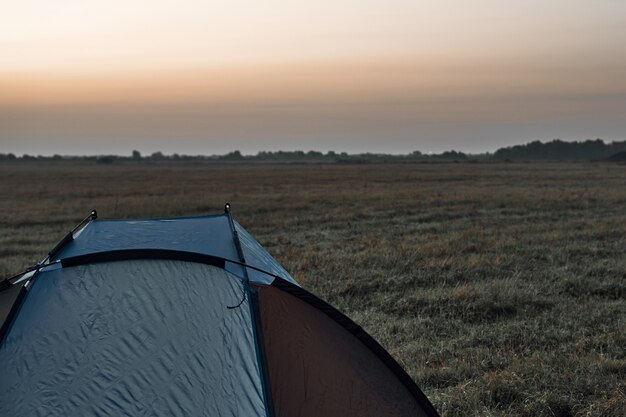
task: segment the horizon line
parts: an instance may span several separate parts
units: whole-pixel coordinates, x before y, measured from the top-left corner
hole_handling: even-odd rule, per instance
[[[432,156],[440,156],[446,154],[455,154],[473,157],[490,156],[502,149],[510,149],[520,146],[525,146],[537,142],[541,144],[547,144],[557,142],[568,144],[579,144],[600,141],[605,145],[620,144],[625,143],[626,139],[606,142],[601,138],[581,140],[565,140],[557,138],[548,141],[536,140],[514,145],[502,146],[490,151],[475,152],[452,149],[437,152],[432,152],[416,150],[410,152],[398,153],[374,152],[351,152],[329,150],[325,152],[313,149],[305,150],[261,150],[254,153],[242,153],[238,148],[222,154],[205,154],[201,153],[191,154],[174,152],[166,153],[159,150],[145,153],[135,149],[131,150],[129,154],[109,153],[85,154],[63,154],[59,153],[43,154],[33,154],[25,153],[17,154],[13,152],[0,152],[0,156],[6,157],[12,155],[16,158],[32,157],[37,158],[54,158],[67,159],[107,157],[144,159],[154,157],[166,159],[177,158],[221,158],[231,156],[245,158],[252,158],[262,156],[268,156],[284,154],[316,157],[341,157],[376,156],[383,157]],[[134,156],[136,151],[139,156]]]

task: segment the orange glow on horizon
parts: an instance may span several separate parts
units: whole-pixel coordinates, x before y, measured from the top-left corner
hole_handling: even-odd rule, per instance
[[[365,61],[361,62],[327,63],[319,62],[259,66],[250,68],[217,68],[139,71],[110,73],[106,72],[80,74],[0,74],[0,106],[9,106],[96,103],[119,103],[152,104],[177,102],[213,104],[238,104],[306,103],[310,104],[399,101],[418,98],[443,99],[458,97],[546,94],[613,94],[626,91],[626,79],[621,77],[626,67],[604,72],[611,77],[596,77],[592,68],[579,67],[562,75],[560,68],[527,68],[524,64],[484,65],[477,63],[446,65],[428,65],[416,63],[393,64]],[[559,76],[558,86],[552,81]]]

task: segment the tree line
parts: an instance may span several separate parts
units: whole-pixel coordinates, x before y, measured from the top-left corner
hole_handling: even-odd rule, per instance
[[[0,154],[0,161],[35,160],[50,160],[54,161],[73,160],[90,161],[103,164],[109,164],[119,161],[137,162],[162,161],[260,161],[293,162],[301,161],[347,163],[418,161],[482,161],[545,160],[561,161],[618,159],[626,150],[626,141],[606,143],[601,139],[572,142],[556,139],[548,142],[535,141],[525,144],[501,148],[492,153],[471,154],[453,150],[437,153],[424,153],[417,151],[402,155],[375,153],[350,154],[343,152],[329,151],[325,153],[317,151],[261,151],[254,155],[244,155],[238,150],[221,155],[182,155],[177,153],[166,155],[159,151],[144,155],[135,149],[129,156],[111,155],[71,156],[56,155],[50,156],[34,156],[26,154],[17,157],[14,153]]]
[[[626,141],[606,143],[601,139],[581,141],[582,142],[568,142],[557,139],[549,142],[543,143],[539,141],[534,141],[524,145],[518,145],[499,149],[493,154],[492,159],[503,160],[601,160],[610,158],[618,153],[626,151]]]

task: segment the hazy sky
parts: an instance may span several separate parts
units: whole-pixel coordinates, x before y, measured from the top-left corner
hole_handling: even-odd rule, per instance
[[[229,1],[225,2],[156,0],[23,0],[3,4],[0,16],[0,153],[69,154],[117,153],[129,154],[131,150],[213,154],[239,149],[245,153],[283,149],[402,153],[414,150],[439,151],[450,149],[477,152],[531,140],[603,138],[607,140],[626,140],[626,3],[622,0],[546,0],[504,1],[488,0],[423,2],[414,0]]]

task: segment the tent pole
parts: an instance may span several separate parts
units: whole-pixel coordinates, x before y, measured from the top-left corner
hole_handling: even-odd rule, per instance
[[[263,392],[264,400],[266,407],[267,417],[275,417],[274,404],[272,398],[267,362],[263,344],[262,325],[260,319],[260,315],[258,294],[253,294],[249,281],[246,262],[238,233],[235,227],[231,212],[231,205],[227,202],[224,207],[224,211],[228,218],[235,246],[243,269],[244,281],[244,297],[239,305],[245,301],[246,296],[248,296],[250,312],[253,323],[253,330],[256,354],[259,362],[260,374]]]
[[[66,244],[73,240],[73,236],[75,232],[85,225],[94,220],[97,219],[97,211],[95,210],[91,210],[90,214],[86,217],[79,223],[48,253],[48,257],[38,264],[42,264],[54,257]]]
[[[40,269],[44,266],[49,263],[50,259],[64,247],[69,242],[73,240],[73,234],[83,226],[97,218],[97,212],[94,208],[87,217],[86,217],[80,222],[67,234],[62,238],[48,254],[48,256],[36,264],[29,267],[23,272],[13,276],[0,280],[0,287],[4,288],[10,286],[13,280],[20,277],[26,273]]]

